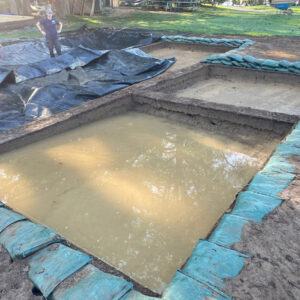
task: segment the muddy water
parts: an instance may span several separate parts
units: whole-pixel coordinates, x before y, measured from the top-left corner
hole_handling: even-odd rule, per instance
[[[234,199],[235,194],[245,185],[270,153],[277,141],[267,141],[258,135],[256,145],[238,143],[232,139],[177,124],[171,121],[137,113],[136,112],[100,121],[0,156],[0,199],[15,210],[38,222],[49,226],[77,245],[124,272],[143,285],[155,291],[159,292],[186,260],[200,237],[205,237],[217,220]]]

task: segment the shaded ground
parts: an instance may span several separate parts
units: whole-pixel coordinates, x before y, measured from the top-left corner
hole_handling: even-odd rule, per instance
[[[246,253],[250,253],[252,257],[246,261],[245,266],[239,275],[233,279],[227,282],[225,292],[235,299],[263,299],[267,300],[280,299],[300,299],[300,253],[299,249],[300,241],[300,177],[299,175],[282,195],[286,201],[263,219],[263,223],[249,223],[243,229],[242,242],[235,244],[233,248],[238,251]]]

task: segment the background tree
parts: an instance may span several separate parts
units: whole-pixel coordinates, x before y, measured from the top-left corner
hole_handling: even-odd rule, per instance
[[[30,0],[9,0],[10,7],[10,11],[15,14],[20,15],[31,15],[32,13],[32,11],[30,5]]]

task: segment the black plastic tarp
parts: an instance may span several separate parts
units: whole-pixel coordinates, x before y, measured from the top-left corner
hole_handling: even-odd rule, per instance
[[[86,48],[97,50],[104,50],[123,49],[129,47],[138,47],[158,41],[161,38],[148,33],[137,32],[130,30],[114,30],[108,29],[88,30],[83,28],[75,31],[68,32],[60,36],[60,43],[62,47],[62,52],[65,53],[80,45]],[[2,50],[2,58],[0,61],[0,66],[20,66],[26,64],[36,63],[49,57],[48,50],[45,44],[45,38],[38,39],[28,39],[7,41],[3,43],[5,46]]]
[[[14,70],[15,82],[18,83],[30,79],[40,77],[57,73],[65,69],[74,69],[78,67],[84,66],[102,56],[107,50],[102,51],[89,49],[82,46],[78,46],[70,51],[55,58],[49,58],[35,63],[22,66],[19,67]]]
[[[21,125],[39,118],[51,115],[74,107],[88,101],[144,80],[149,79],[163,72],[173,64],[176,59],[159,59],[151,57],[138,48],[130,48],[119,50],[95,49],[96,42],[92,46],[88,39],[85,46],[73,44],[74,48],[69,48],[69,51],[53,59],[48,58],[37,62],[13,67],[11,73],[9,68],[2,67],[3,71],[8,77],[0,90],[0,130],[6,130]],[[111,34],[114,38],[118,37],[123,40],[112,42],[123,46],[124,31]],[[140,42],[137,38],[132,40],[136,45]],[[88,44],[94,48],[87,48]],[[134,35],[130,31],[130,36]],[[109,46],[106,39],[107,44],[105,48]],[[115,44],[110,47],[114,48]]]

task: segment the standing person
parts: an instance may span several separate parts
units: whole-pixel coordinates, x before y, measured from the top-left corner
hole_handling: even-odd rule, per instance
[[[53,50],[55,47],[57,55],[61,55],[61,48],[58,39],[58,34],[61,33],[62,27],[62,23],[55,18],[53,16],[53,12],[51,9],[47,9],[46,12],[46,18],[43,19],[36,24],[37,27],[40,31],[46,38],[46,44],[49,50],[50,54],[51,57],[55,57]],[[59,25],[59,29],[57,31],[57,25]],[[45,30],[43,30],[41,26],[43,26]]]

